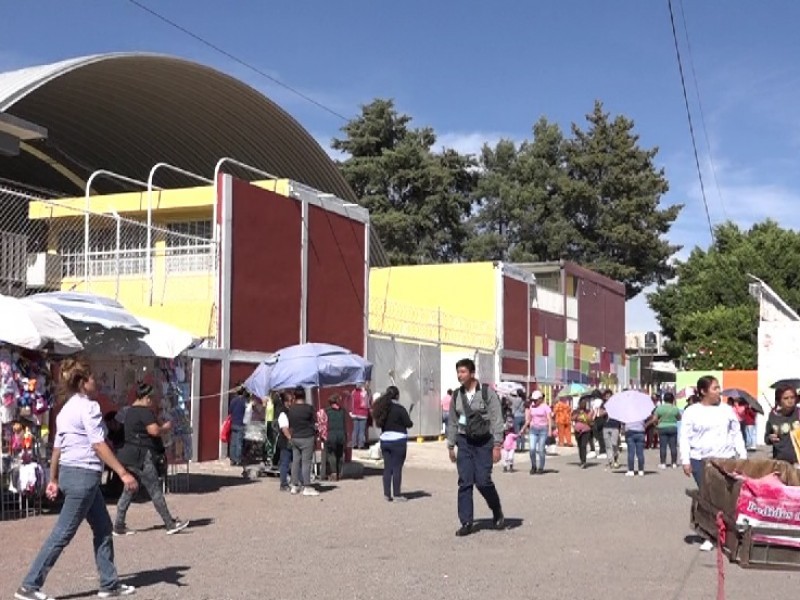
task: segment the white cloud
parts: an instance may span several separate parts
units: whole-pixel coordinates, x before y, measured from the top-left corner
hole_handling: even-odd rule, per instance
[[[446,132],[437,135],[436,147],[434,149],[446,148],[456,150],[458,153],[478,156],[484,144],[494,145],[502,139],[514,139],[514,136],[497,132],[488,132],[474,131],[472,132]]]

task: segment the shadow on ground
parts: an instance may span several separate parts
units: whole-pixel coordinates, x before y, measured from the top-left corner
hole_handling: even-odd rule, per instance
[[[149,597],[139,589],[161,584],[176,587],[186,587],[187,585],[182,581],[186,573],[191,567],[187,566],[170,566],[159,569],[156,569],[134,573],[120,577],[122,583],[133,586],[137,588],[137,596]],[[58,596],[63,600],[76,600],[81,598],[96,597],[97,589],[88,591],[75,593],[70,595]]]

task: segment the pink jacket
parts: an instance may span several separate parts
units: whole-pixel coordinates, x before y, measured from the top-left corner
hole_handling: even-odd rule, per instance
[[[508,433],[505,437],[503,445],[503,449],[508,451],[515,450],[517,440],[519,436],[515,433]]]
[[[362,389],[356,389],[351,393],[352,404],[352,408],[350,412],[351,416],[357,418],[367,418],[369,413],[369,409],[368,394]]]

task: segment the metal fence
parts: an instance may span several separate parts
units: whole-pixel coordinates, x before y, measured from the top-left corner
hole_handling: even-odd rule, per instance
[[[215,269],[217,254],[211,218],[156,223],[148,227],[144,212],[122,216],[113,210],[103,213],[76,207],[75,200],[43,196],[6,185],[0,185],[0,293],[20,295],[46,291],[71,290],[94,293],[115,299],[135,312],[137,307],[186,302],[209,304],[213,313],[216,304]],[[213,314],[209,314],[209,337],[215,336]]]

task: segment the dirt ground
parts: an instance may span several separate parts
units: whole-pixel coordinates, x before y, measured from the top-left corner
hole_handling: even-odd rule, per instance
[[[683,492],[691,483],[680,471],[658,471],[656,453],[648,452],[649,469],[645,478],[627,478],[598,466],[580,471],[573,456],[550,457],[546,475],[529,476],[527,455],[518,455],[519,472],[507,475],[495,468],[495,477],[510,526],[506,531],[483,530],[467,538],[456,538],[456,475],[441,444],[412,445],[403,485],[412,500],[404,504],[383,501],[380,471],[368,465],[364,478],[331,484],[317,499],[280,493],[275,478],[245,482],[234,469],[215,464],[194,466],[189,492],[167,495],[174,514],[194,521],[184,533],[166,537],[150,504],[134,504],[129,513],[129,526],[140,530],[137,535],[114,540],[121,578],[140,589],[137,598],[211,600],[258,598],[287,600],[315,598],[366,599],[422,598],[437,599],[502,598],[652,600],[704,600],[716,598],[716,553],[701,553],[688,527],[689,501]],[[0,523],[1,598],[10,598],[56,517],[46,516]],[[46,590],[60,598],[90,598],[97,592],[89,526],[84,526],[49,576]],[[746,571],[726,562],[727,599],[744,600],[763,596],[786,597],[797,592],[797,578],[781,572]],[[488,519],[490,513],[476,493],[476,516]]]

